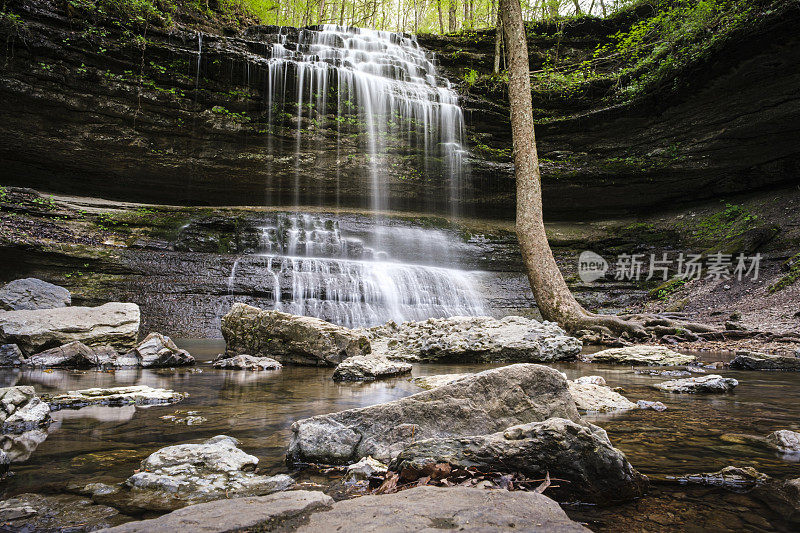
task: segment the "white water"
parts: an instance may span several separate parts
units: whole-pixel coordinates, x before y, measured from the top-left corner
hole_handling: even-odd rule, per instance
[[[341,233],[338,222],[305,215],[280,216],[276,225],[264,228],[261,254],[247,260],[263,272],[265,291],[273,297],[275,310],[318,317],[350,327],[375,325],[391,320],[398,322],[444,316],[485,314],[483,300],[474,287],[473,273],[440,266],[453,264],[454,237],[442,231],[394,226],[380,214],[388,210],[387,163],[388,138],[402,139],[423,156],[417,171],[425,177],[439,168],[449,192],[452,215],[458,212],[463,169],[463,115],[456,95],[448,81],[437,73],[433,56],[420,47],[413,37],[379,31],[326,25],[318,29],[302,29],[296,43],[289,43],[285,35],[273,46],[269,66],[267,95],[270,128],[278,110],[295,109],[296,116],[294,201],[298,208],[301,202],[301,153],[305,139],[302,133],[304,121],[314,120],[318,128],[335,118],[338,133],[345,118],[361,127],[361,149],[366,153],[374,224],[368,241]],[[411,250],[416,262],[407,264],[391,256],[396,249]],[[239,260],[235,262],[228,281],[228,291],[233,292]],[[337,142],[337,156],[341,156],[341,142]]]

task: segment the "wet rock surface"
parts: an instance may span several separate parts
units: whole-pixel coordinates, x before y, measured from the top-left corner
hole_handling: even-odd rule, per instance
[[[366,330],[373,344],[373,352],[390,358],[405,361],[436,362],[460,362],[464,363],[502,361],[513,362],[543,362],[574,359],[580,353],[582,342],[568,334],[556,324],[515,316],[508,316],[501,319],[486,317],[468,317],[434,318],[419,322],[391,323]]]
[[[684,355],[664,347],[641,345],[607,349],[585,356],[589,362],[629,365],[656,366],[677,366],[690,364],[696,362],[696,356]]]
[[[24,355],[16,344],[2,344],[0,347],[0,367],[19,366],[24,359]]]
[[[368,456],[355,463],[348,466],[346,472],[346,479],[350,480],[354,479],[359,480],[367,479],[373,476],[386,474],[388,470],[388,465],[374,459],[370,456]]]
[[[140,320],[140,313],[138,305],[130,303],[109,303],[96,307],[67,307],[55,309],[13,311],[0,312],[0,338],[3,342],[17,344],[23,353],[29,356],[44,350],[77,341],[82,342],[91,347],[109,345],[122,352],[133,348],[137,338]]]
[[[569,391],[575,401],[577,409],[581,411],[606,412],[621,410],[635,409],[637,405],[626,398],[622,395],[603,385],[599,385],[592,383],[579,383],[577,380],[568,382]]]
[[[92,531],[103,528],[111,527],[130,520],[131,518],[121,514],[116,508],[95,504],[89,499],[67,494],[52,495],[25,493],[0,501],[0,518],[6,527],[18,531]]]
[[[50,414],[50,407],[38,397],[33,387],[29,386],[14,386],[0,389],[0,423],[2,423],[2,433],[21,433],[48,425],[51,421]]]
[[[25,361],[26,365],[38,367],[92,368],[100,366],[105,359],[100,356],[93,350],[78,340],[70,343],[34,354]]]
[[[771,478],[751,467],[742,467],[728,466],[716,472],[693,474],[682,476],[668,478],[681,483],[688,483],[722,487],[741,490],[745,489],[749,489],[767,482]]]
[[[71,295],[67,289],[35,278],[25,278],[13,281],[0,288],[0,309],[7,310],[29,310],[59,308],[71,305]]]
[[[787,371],[800,371],[800,357],[794,357],[777,355],[751,351],[742,351],[737,353],[736,357],[730,362],[730,368],[742,370],[764,370]]]
[[[142,461],[140,471],[127,479],[124,484],[129,492],[119,494],[129,497],[125,505],[135,508],[154,510],[172,510],[188,505],[222,498],[263,495],[288,489],[295,481],[287,475],[265,476],[254,473],[259,459],[244,452],[238,446],[238,441],[231,437],[219,435],[199,444],[184,444],[165,447],[155,452]]]
[[[246,354],[242,354],[231,357],[229,357],[224,354],[220,354],[212,361],[212,365],[216,368],[226,369],[247,370],[257,371],[264,370],[279,370],[283,365],[274,359],[267,357],[254,357]]]
[[[170,390],[150,387],[145,385],[139,386],[129,386],[105,388],[96,388],[70,391],[65,394],[52,395],[47,397],[47,401],[53,410],[69,408],[75,409],[93,405],[113,406],[136,405],[152,405],[177,403],[188,395]]]
[[[551,477],[565,480],[555,492],[560,498],[606,504],[633,499],[644,494],[649,482],[630,465],[623,454],[612,446],[604,430],[595,426],[583,425],[561,418],[551,418],[544,421],[510,427],[500,432],[486,435],[425,439],[414,442],[404,449],[391,467],[400,473],[400,480],[413,481],[425,475],[432,466],[442,463],[461,469],[475,468],[480,471],[521,473],[533,479],[544,478],[548,472]]]
[[[653,385],[654,388],[667,392],[674,393],[722,393],[731,392],[738,384],[738,380],[731,378],[725,378],[719,375],[711,374],[711,375],[696,377],[679,379],[667,381]]]
[[[271,526],[296,520],[301,521],[310,513],[330,509],[333,505],[333,499],[321,492],[298,490],[264,496],[223,499],[182,508],[155,519],[132,522],[120,526],[105,530],[106,533],[174,533],[178,531],[190,531],[198,533],[217,533],[247,530],[261,526],[267,529]]]
[[[256,356],[270,356],[282,363],[317,366],[334,366],[349,357],[369,354],[371,350],[369,340],[362,334],[355,330],[335,325],[317,318],[297,316],[277,311],[265,310],[239,303],[232,305],[231,311],[222,318],[221,325],[222,333],[227,345],[226,354],[231,356],[244,353]]]
[[[437,437],[452,437],[491,433],[522,423],[537,422],[553,417],[561,417],[579,422],[580,418],[563,376],[557,371],[540,365],[526,364],[516,364],[478,373],[452,383],[387,403],[299,420],[292,425],[292,435],[286,459],[291,462],[312,462],[336,464],[349,464],[369,455],[385,463],[398,454],[413,440]]]
[[[384,357],[368,356],[355,356],[345,360],[336,367],[333,376],[334,381],[371,381],[382,378],[395,376],[410,373],[413,366],[409,363],[398,362],[392,361]]]

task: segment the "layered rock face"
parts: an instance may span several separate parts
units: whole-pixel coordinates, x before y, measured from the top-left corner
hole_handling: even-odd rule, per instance
[[[270,116],[269,94],[271,45],[280,42],[290,52],[297,49],[297,30],[255,26],[228,37],[207,30],[200,39],[194,30],[149,28],[144,63],[138,43],[109,22],[47,0],[9,2],[6,9],[22,18],[22,28],[10,25],[0,30],[5,41],[26,43],[16,48],[1,76],[0,132],[8,142],[1,148],[2,182],[76,193],[90,191],[124,200],[161,201],[166,195],[174,204],[293,203],[296,175],[301,204],[369,206],[369,161],[365,158],[363,128],[356,115],[337,122],[334,110],[324,110],[322,122],[289,106]],[[546,123],[539,125],[539,151],[544,163],[544,182],[544,204],[550,216],[582,216],[685,201],[688,188],[693,200],[792,181],[798,172],[796,89],[800,56],[796,9],[767,15],[757,28],[684,75],[696,81],[683,93],[652,96],[655,100],[611,107],[591,95],[578,109],[544,110]],[[483,95],[474,87],[463,103],[472,152],[472,171],[464,177],[464,211],[506,217],[514,209],[514,183],[509,157],[510,131],[504,93]],[[448,202],[448,187],[441,168],[419,173],[420,147],[405,158],[402,139],[392,139],[380,162],[387,180],[387,205],[394,209],[443,210]],[[420,42],[438,54],[453,80],[463,78],[463,68],[490,69],[494,38],[481,32],[476,40],[426,37]],[[594,49],[601,39],[616,32],[625,21],[587,21],[567,29],[558,41],[565,47]],[[540,68],[547,47],[552,46],[555,29],[543,26],[531,43],[533,69]],[[480,148],[485,145],[506,155],[489,157]],[[547,108],[546,94],[536,108]]]

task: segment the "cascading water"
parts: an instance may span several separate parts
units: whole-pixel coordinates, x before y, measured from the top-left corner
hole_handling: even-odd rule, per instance
[[[458,99],[448,80],[437,72],[433,56],[420,47],[414,37],[382,31],[324,25],[319,27],[300,30],[295,42],[290,43],[284,34],[272,47],[267,83],[267,97],[270,124],[294,109],[296,159],[295,206],[300,204],[300,160],[304,124],[313,122],[318,129],[335,126],[338,137],[346,136],[348,127],[355,126],[361,130],[361,150],[367,154],[371,201],[369,206],[376,215],[391,207],[387,203],[388,150],[421,152],[420,168],[412,169],[426,177],[438,174],[449,192],[451,210],[457,214],[463,182],[463,115]],[[391,142],[402,142],[403,146],[390,146]],[[340,138],[336,146],[343,146]]]
[[[275,309],[297,314],[314,316],[350,327],[375,325],[391,320],[399,322],[433,317],[485,314],[482,298],[474,287],[473,274],[450,267],[455,262],[447,255],[454,238],[441,231],[404,227],[390,223],[384,212],[391,208],[387,200],[388,150],[421,154],[413,168],[423,176],[437,175],[449,191],[451,214],[457,214],[464,166],[462,159],[463,116],[457,96],[446,79],[438,74],[433,59],[411,36],[378,31],[327,25],[301,30],[292,43],[284,32],[272,46],[267,83],[267,96],[270,130],[294,111],[295,174],[294,203],[300,211],[301,198],[309,198],[309,190],[301,191],[301,156],[303,143],[314,142],[303,131],[304,124],[312,123],[319,129],[336,127],[338,162],[344,136],[358,136],[358,148],[368,156],[364,170],[369,176],[372,225],[368,242],[340,230],[338,221],[309,215],[280,215],[276,223],[263,228],[262,248],[258,256],[236,261],[228,281],[229,293],[235,289],[236,269],[258,267],[265,278],[258,291],[273,297]],[[414,263],[392,254],[399,248],[413,248]],[[272,134],[266,143],[272,151]]]

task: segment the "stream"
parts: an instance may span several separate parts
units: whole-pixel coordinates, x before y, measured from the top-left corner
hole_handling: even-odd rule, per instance
[[[360,384],[338,384],[332,381],[330,368],[286,367],[276,372],[229,371],[213,369],[207,362],[225,347],[222,340],[185,339],[178,342],[201,361],[195,369],[94,371],[60,370],[0,370],[3,382],[34,386],[44,394],[99,386],[148,385],[190,393],[187,399],[175,405],[146,407],[92,407],[54,412],[55,423],[27,461],[12,465],[13,475],[4,486],[4,498],[24,492],[65,492],[91,482],[119,483],[132,474],[141,459],[161,447],[226,434],[238,438],[243,450],[260,458],[260,469],[266,473],[287,472],[284,456],[292,422],[305,417],[391,401],[421,391],[407,377]],[[756,445],[743,444],[736,434],[764,436],[778,429],[798,429],[800,422],[800,373],[713,371],[741,381],[734,395],[670,395],[648,387],[666,377],[636,374],[632,368],[575,362],[551,364],[572,379],[584,375],[602,375],[610,387],[622,387],[630,400],[658,400],[669,406],[666,411],[639,410],[583,417],[607,429],[613,444],[624,452],[633,466],[656,481],[674,475],[715,471],[727,466],[750,466],[781,480],[800,476],[798,458],[786,457]],[[760,503],[746,495],[713,488],[655,482],[646,498],[614,508],[574,507],[567,509],[572,518],[588,523],[594,530],[659,531],[717,530],[788,531],[790,527]],[[428,364],[414,366],[413,376],[475,371],[501,365],[454,365]],[[729,355],[702,353],[705,361],[717,361]],[[206,420],[187,426],[186,417],[201,417]]]

